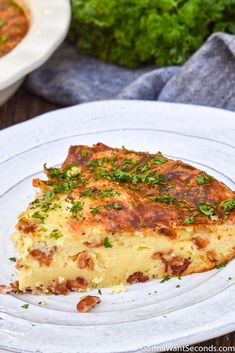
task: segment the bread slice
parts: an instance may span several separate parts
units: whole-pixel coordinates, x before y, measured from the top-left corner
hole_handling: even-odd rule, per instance
[[[40,188],[36,198],[20,216],[13,239],[19,255],[16,265],[19,272],[19,290],[26,291],[61,294],[66,294],[69,290],[82,291],[91,288],[143,282],[155,278],[186,275],[192,273],[206,271],[222,265],[234,257],[235,253],[235,194],[229,188],[204,172],[180,161],[166,158],[160,152],[153,154],[114,148],[98,143],[92,147],[84,146],[72,146],[61,168],[48,168],[44,166],[48,179],[44,181],[37,179],[33,181],[33,185]]]

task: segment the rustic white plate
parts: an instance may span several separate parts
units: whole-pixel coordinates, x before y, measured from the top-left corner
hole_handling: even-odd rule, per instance
[[[235,275],[235,262],[233,261],[222,269],[176,279],[163,283],[158,280],[143,284],[137,284],[129,287],[127,292],[112,295],[110,287],[102,291],[102,303],[89,313],[83,314],[76,313],[76,305],[81,295],[74,293],[68,296],[48,296],[16,295],[0,296],[0,348],[20,352],[75,353],[100,353],[146,351],[153,347],[164,349],[199,342],[235,330],[235,297],[234,293]],[[137,101],[108,101],[81,105],[52,112],[0,132],[0,144],[1,148],[0,161],[0,252],[1,264],[0,283],[7,282],[15,278],[14,264],[7,259],[15,255],[9,237],[14,229],[17,214],[24,209],[33,196],[31,181],[33,177],[41,175],[44,161],[51,165],[56,165],[64,160],[69,144],[91,144],[101,141],[109,145],[153,152],[160,150],[169,157],[182,159],[206,171],[234,189],[235,161],[235,113],[197,106]],[[49,304],[43,308],[37,303],[45,299]],[[29,309],[21,308],[24,303],[29,303]],[[97,289],[91,292],[97,295]]]

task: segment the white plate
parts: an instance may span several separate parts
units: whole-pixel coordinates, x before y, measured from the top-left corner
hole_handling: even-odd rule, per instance
[[[108,101],[81,105],[52,112],[0,132],[0,195],[0,249],[1,267],[0,282],[7,282],[15,275],[13,264],[7,259],[15,254],[9,236],[14,229],[17,214],[24,209],[34,195],[31,185],[32,177],[41,175],[44,161],[51,165],[56,165],[63,161],[70,144],[92,144],[100,141],[110,145],[154,152],[160,150],[168,156],[186,161],[208,172],[234,189],[235,161],[235,113],[204,107],[154,102],[132,101]],[[79,294],[74,293],[68,296],[53,296],[43,297],[28,295],[0,296],[0,344],[0,348],[22,352],[73,353],[86,353],[137,352],[143,347],[153,347],[179,346],[202,341],[235,330],[235,298],[234,294],[235,274],[235,262],[231,261],[225,268],[169,281],[164,283],[156,280],[143,284],[138,284],[128,287],[128,292],[112,295],[110,288],[102,290],[102,303],[89,313],[83,314],[76,313],[76,304],[80,298]],[[39,307],[38,302],[44,300],[48,302],[48,307]],[[25,310],[21,307],[23,303],[30,303],[29,308]],[[91,292],[97,295],[97,289]],[[180,283],[180,288],[175,287]]]

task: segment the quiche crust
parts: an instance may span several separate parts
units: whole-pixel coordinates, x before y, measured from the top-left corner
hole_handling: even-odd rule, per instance
[[[19,254],[16,266],[19,271],[19,290],[24,292],[66,294],[71,290],[78,291],[147,281],[151,279],[185,275],[209,270],[224,265],[235,256],[235,194],[229,188],[204,172],[182,162],[168,159],[160,153],[152,154],[108,147],[100,143],[92,147],[84,146],[72,146],[64,163],[60,168],[44,168],[48,180],[34,180],[33,185],[40,188],[38,193],[25,212],[20,215],[13,241]]]

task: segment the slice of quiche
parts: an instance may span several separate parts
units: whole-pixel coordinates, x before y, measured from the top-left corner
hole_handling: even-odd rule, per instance
[[[206,173],[180,161],[166,158],[160,152],[153,154],[114,148],[98,143],[92,147],[84,146],[71,146],[65,163],[59,168],[49,168],[45,165],[46,180],[33,179],[33,185],[41,189],[24,213],[20,214],[16,232],[12,238],[19,254],[16,266],[19,271],[19,290],[26,291],[61,294],[66,294],[69,290],[83,291],[93,287],[100,287],[143,282],[155,278],[186,275],[192,273],[206,271],[222,265],[234,257],[235,253],[235,194],[229,188]]]

